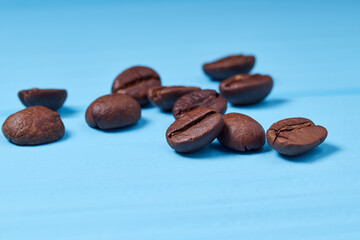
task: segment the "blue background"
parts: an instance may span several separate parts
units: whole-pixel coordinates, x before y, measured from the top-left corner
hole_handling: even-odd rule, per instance
[[[66,137],[55,143],[34,147],[18,147],[0,136],[0,239],[47,239],[107,239],[235,239],[327,239],[360,239],[360,161],[359,157],[360,49],[360,1],[354,1],[158,1],[121,2],[109,1],[50,1],[0,0],[0,124],[9,115],[24,108],[16,96],[19,90],[35,87],[44,88],[66,88],[69,95],[64,107],[59,111],[66,127]],[[261,123],[266,130],[272,123],[287,117],[306,117],[327,128],[329,133],[325,142],[312,152],[296,158],[283,158],[266,145],[261,152],[253,154],[238,154],[223,148],[217,141],[200,151],[189,155],[179,155],[168,146],[164,137],[166,129],[173,121],[173,117],[152,107],[142,110],[142,118],[136,126],[108,133],[92,129],[85,124],[84,113],[88,105],[99,96],[109,93],[113,79],[126,68],[138,64],[151,66],[160,74],[164,85],[197,85],[203,88],[218,89],[218,83],[210,81],[201,70],[201,63],[234,53],[256,54],[257,62],[253,72],[270,74],[276,82],[273,91],[263,103],[253,106],[238,108],[229,106],[228,112],[239,112],[249,115]]]

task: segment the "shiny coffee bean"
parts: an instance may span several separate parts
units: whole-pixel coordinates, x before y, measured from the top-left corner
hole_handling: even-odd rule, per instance
[[[174,86],[167,87],[159,86],[158,87],[154,87],[148,90],[147,94],[149,101],[164,111],[171,111],[173,106],[177,99],[186,94],[195,91],[200,90],[200,88],[196,87]]]
[[[313,149],[322,143],[326,139],[327,135],[327,131],[324,127],[314,124],[311,120],[304,118],[289,118],[277,122],[272,125],[268,130],[266,135],[269,146],[284,155],[292,156],[302,154],[309,151]]]
[[[129,96],[122,94],[110,94],[101,97],[92,102],[86,111],[85,118],[86,116],[86,121],[90,127],[102,129],[104,130],[109,129],[113,129],[128,126],[136,123],[140,119],[141,115],[141,108],[138,102]]]
[[[147,92],[151,87],[160,86],[161,82],[159,75],[152,69],[147,67],[140,66],[136,66],[127,69],[121,73],[117,76],[113,83],[112,89],[112,93],[116,93],[125,94],[130,96],[139,102],[139,104],[143,106],[149,103],[147,96]]]
[[[237,55],[232,55],[234,56],[229,56],[210,63],[207,63],[203,65],[203,69],[204,73],[214,80],[221,81],[232,76],[236,74],[244,74],[250,72],[250,71],[253,67],[255,63],[255,57],[253,56]]]
[[[255,75],[243,74],[239,74],[231,77],[221,82],[219,88],[220,92],[228,101],[234,105],[248,105],[257,103],[263,100],[270,92],[273,86],[273,81],[271,77],[267,75],[253,74]]]
[[[9,116],[5,121],[2,127],[2,131],[5,137],[11,142],[18,145],[37,145],[49,143],[56,141],[62,138],[65,132],[65,128],[59,114],[53,111],[48,108],[41,106],[32,106],[25,109],[15,113]]]
[[[223,115],[226,111],[227,107],[227,103],[226,99],[214,90],[199,90],[187,94],[181,97],[177,100],[173,106],[172,113],[176,119],[180,118],[183,114],[193,109],[200,107],[207,107],[212,108]]]
[[[221,144],[234,150],[242,152],[248,151],[252,151],[260,149],[265,143],[265,132],[262,126],[256,121],[252,118],[246,115],[238,113],[230,113],[223,116],[224,121],[224,125],[222,130],[217,138]]]
[[[195,151],[209,144],[217,137],[220,132],[222,128],[223,122],[221,114],[210,108],[197,108],[189,112],[188,112],[174,122],[167,130],[166,135],[166,139],[168,143],[175,151],[184,153],[191,152]]]
[[[35,88],[27,90],[23,90],[18,93],[18,96],[23,104],[27,107],[32,106],[43,106],[51,109],[55,111],[61,107],[65,101],[67,97],[67,91],[62,89],[42,89]]]

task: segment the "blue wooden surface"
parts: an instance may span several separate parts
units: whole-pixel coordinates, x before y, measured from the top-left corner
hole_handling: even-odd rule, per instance
[[[218,1],[151,1],[128,2],[102,1],[51,1],[0,0],[0,124],[9,115],[23,108],[16,95],[19,90],[34,87],[67,88],[69,96],[60,113],[66,127],[66,135],[60,142],[36,147],[20,147],[10,144],[4,137],[0,136],[0,239],[9,240],[16,239],[67,239],[173,239],[285,239],[360,239],[360,161],[359,157],[360,49],[360,5],[358,1]],[[142,120],[134,127],[107,133],[89,128],[84,121],[85,108],[97,97],[109,93],[114,77],[127,67],[137,64],[149,65],[160,73],[164,85],[196,85],[217,90],[218,84],[209,80],[201,71],[201,63],[232,53],[248,53],[256,55],[257,61],[254,72],[271,74],[276,82],[270,97],[260,105],[238,108],[229,106],[228,112],[241,112],[255,118],[267,129],[272,123],[287,117],[306,117],[327,128],[329,133],[327,140],[316,150],[297,158],[283,158],[266,145],[261,152],[253,154],[238,154],[224,149],[217,141],[199,152],[187,155],[178,155],[167,145],[164,134],[174,117],[155,108],[144,108]]]

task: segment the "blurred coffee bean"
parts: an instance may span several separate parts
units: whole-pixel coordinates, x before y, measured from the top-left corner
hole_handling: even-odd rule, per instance
[[[23,104],[27,107],[32,106],[43,106],[51,109],[55,111],[61,107],[65,101],[67,97],[67,91],[63,89],[42,89],[34,88],[32,89],[19,91],[18,96]]]
[[[161,85],[160,77],[153,69],[146,67],[140,66],[136,66],[127,69],[121,73],[117,76],[113,83],[112,89],[112,93],[126,94],[138,101],[141,106],[143,106],[149,103],[147,96],[147,92],[150,88]]]
[[[140,119],[141,115],[141,108],[138,102],[129,96],[122,94],[110,94],[101,97],[92,102],[86,111],[85,118],[86,116],[86,121],[90,127],[102,129],[104,130],[109,129],[113,129],[128,126],[136,123]]]
[[[234,55],[226,57],[220,59],[213,62],[207,63],[203,65],[203,69],[204,73],[214,80],[219,81],[221,81],[232,76],[236,74],[244,74],[250,72],[250,71],[253,67],[255,63],[255,57],[253,56],[237,55]]]
[[[193,109],[200,107],[207,107],[212,108],[223,115],[226,111],[227,107],[227,103],[226,99],[214,90],[198,90],[184,95],[177,100],[173,106],[172,113],[176,119],[180,118],[183,114]]]
[[[48,108],[41,106],[32,106],[25,109],[15,113],[9,116],[5,121],[2,127],[2,131],[5,137],[11,142],[18,145],[37,145],[49,143],[56,141],[62,138],[65,132],[65,128],[59,114],[53,111]]]
[[[248,105],[257,103],[263,100],[269,94],[272,89],[273,85],[273,81],[271,77],[267,75],[253,74],[255,75],[245,74],[239,74],[231,77],[221,82],[219,88],[220,92],[228,101],[234,105]]]
[[[149,101],[164,111],[171,111],[174,104],[178,98],[188,93],[198,90],[200,90],[200,88],[196,87],[174,86],[165,87],[161,86],[157,86],[159,87],[154,87],[148,90],[147,94]]]

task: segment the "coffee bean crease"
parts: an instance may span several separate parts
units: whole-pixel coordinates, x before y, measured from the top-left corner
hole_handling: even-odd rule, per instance
[[[169,139],[170,138],[180,133],[184,132],[195,125],[201,122],[205,119],[206,119],[211,116],[217,113],[216,111],[212,111],[202,116],[198,116],[197,118],[193,119],[180,128],[173,131],[168,134]]]

